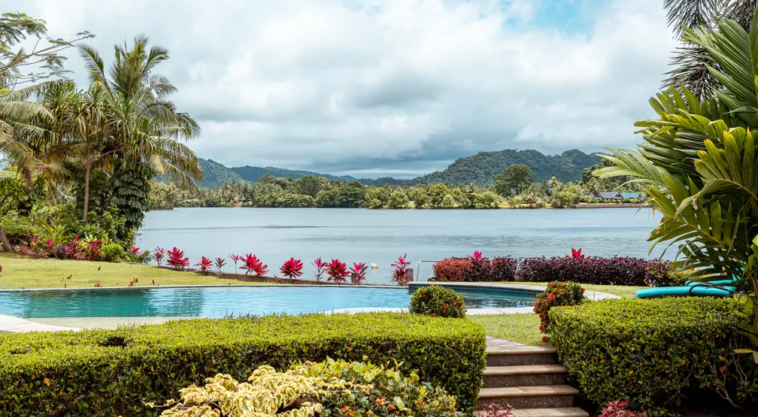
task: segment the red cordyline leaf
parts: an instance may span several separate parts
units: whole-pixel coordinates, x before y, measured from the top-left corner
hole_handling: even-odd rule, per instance
[[[333,259],[330,263],[326,265],[326,271],[329,276],[328,281],[333,281],[338,284],[345,282],[349,274],[347,267],[345,263],[341,262],[337,259]]]
[[[303,275],[302,268],[303,270],[303,264],[301,260],[292,258],[284,262],[280,269],[282,275],[291,279],[298,278]]]
[[[211,260],[203,256],[202,255],[200,263],[195,264],[195,266],[199,266],[202,272],[206,272],[212,267],[213,263]]]
[[[365,275],[368,267],[367,267],[366,263],[353,263],[353,267],[350,270],[351,281],[356,285],[359,285],[366,277]]]
[[[262,276],[268,272],[267,265],[263,264],[257,256],[248,254],[243,257],[239,257],[243,264],[239,269],[245,270],[245,275],[248,275],[252,273],[259,277]]]
[[[482,252],[478,251],[474,251],[474,253],[471,259],[476,260],[480,260],[484,257],[483,256]]]
[[[225,259],[221,257],[217,257],[214,262],[217,269],[220,272],[224,265],[225,267]]]
[[[131,249],[131,253],[134,254],[138,253],[140,249],[139,247],[133,246]]]
[[[167,264],[173,267],[178,270],[184,270],[189,264],[189,259],[184,257],[184,252],[174,247],[173,249],[167,252],[168,259]]]
[[[321,258],[318,258],[313,261],[312,265],[316,268],[316,273],[315,278],[318,282],[319,281],[321,280],[323,276],[324,270],[327,264],[324,262],[322,262]]]
[[[407,268],[411,263],[406,261],[407,254],[402,255],[404,256],[398,258],[398,261],[390,265],[394,268],[392,279],[394,283],[395,282],[399,285],[405,285],[408,280],[406,277]]]

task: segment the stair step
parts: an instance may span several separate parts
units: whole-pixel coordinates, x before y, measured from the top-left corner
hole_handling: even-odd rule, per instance
[[[566,383],[566,375],[567,371],[564,366],[556,364],[549,364],[545,365],[527,365],[487,367],[484,371],[484,388],[531,386],[562,385]]]
[[[479,393],[479,405],[481,409],[485,404],[494,403],[504,405],[508,404],[517,409],[544,408],[554,408],[569,407],[573,406],[574,396],[580,392],[573,387],[566,385],[553,385],[549,386],[531,386],[488,388],[481,389]]]
[[[556,351],[552,346],[506,346],[502,347],[491,347],[486,350],[487,356],[487,366],[494,366],[537,365],[546,364],[555,364],[559,363]]]
[[[590,414],[579,408],[573,407],[567,407],[565,408],[543,408],[514,410],[512,414],[516,417],[589,417]],[[473,414],[477,417],[486,417],[486,413],[483,411],[478,411]]]

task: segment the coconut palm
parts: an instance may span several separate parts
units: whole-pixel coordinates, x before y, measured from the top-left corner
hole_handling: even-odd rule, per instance
[[[613,156],[605,157],[615,165],[595,172],[602,177],[628,175],[634,177],[633,181],[647,184],[653,207],[663,215],[659,225],[650,236],[651,248],[659,244],[679,245],[679,267],[694,268],[694,276],[704,280],[721,279],[725,275],[736,280],[735,286],[748,294],[753,306],[753,323],[748,333],[758,345],[758,132],[758,56],[758,13],[755,13],[749,33],[735,20],[721,20],[715,30],[704,28],[685,31],[685,39],[706,51],[709,62],[707,69],[721,87],[714,91],[712,96],[700,100],[685,87],[662,92],[650,102],[660,118],[638,122],[645,142],[636,151],[612,150]]]
[[[684,36],[687,28],[700,28],[711,29],[715,28],[719,21],[727,19],[734,21],[748,31],[754,13],[758,4],[758,0],[664,0],[664,8],[667,13],[667,20],[677,36]],[[684,84],[693,95],[699,98],[710,97],[719,86],[718,82],[707,68],[714,65],[703,46],[684,37],[681,44],[676,50],[672,59],[671,63],[675,68],[667,73],[668,77],[664,82],[664,87],[671,87],[678,88]]]

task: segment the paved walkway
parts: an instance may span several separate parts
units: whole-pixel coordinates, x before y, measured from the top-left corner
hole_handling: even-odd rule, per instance
[[[73,327],[67,327],[45,324],[31,321],[11,316],[4,315],[0,315],[0,331],[22,333],[38,331],[79,331],[81,328]]]

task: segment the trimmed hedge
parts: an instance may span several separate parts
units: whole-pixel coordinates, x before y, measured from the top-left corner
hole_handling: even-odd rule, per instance
[[[550,310],[551,340],[558,352],[561,360],[586,396],[595,403],[602,404],[619,399],[631,398],[630,408],[638,410],[674,409],[687,394],[700,387],[713,389],[730,395],[735,404],[758,398],[758,369],[750,355],[735,354],[733,349],[749,347],[749,342],[740,336],[737,330],[741,320],[736,301],[729,299],[695,298],[670,298],[657,300],[609,300],[587,303],[574,307],[558,307]]]
[[[270,316],[232,319],[206,319],[170,322],[166,324],[114,330],[3,335],[0,340],[0,415],[27,416],[54,415],[64,416],[158,415],[157,411],[145,407],[142,401],[160,403],[179,396],[179,389],[194,384],[201,384],[205,378],[221,372],[238,379],[245,379],[259,366],[268,364],[282,371],[298,361],[321,361],[330,358],[394,365],[396,361],[402,371],[416,370],[421,380],[440,386],[456,397],[461,410],[471,411],[482,382],[486,347],[484,330],[475,323],[461,319],[443,319],[416,315],[380,313],[376,314],[344,315]]]
[[[568,257],[555,257],[549,258],[543,257],[521,258],[516,280],[526,282],[572,281],[582,284],[636,286],[647,286],[651,284],[658,286],[666,286],[671,284],[672,278],[668,273],[666,261],[650,260],[639,258],[614,256],[605,258],[597,257],[576,258]]]

